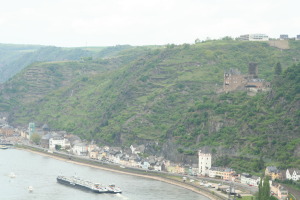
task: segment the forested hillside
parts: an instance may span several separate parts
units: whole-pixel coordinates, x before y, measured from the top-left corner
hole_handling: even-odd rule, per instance
[[[196,152],[200,147],[209,150],[214,154],[214,164],[230,166],[239,170],[259,170],[265,162],[278,164],[283,167],[300,165],[299,116],[299,73],[300,65],[295,65],[300,59],[300,43],[296,41],[291,42],[289,51],[270,47],[267,43],[231,41],[210,41],[193,45],[170,45],[154,47],[132,47],[119,50],[106,59],[95,58],[69,62],[36,63],[27,67],[2,86],[0,100],[0,111],[10,113],[10,122],[16,125],[25,125],[32,121],[39,125],[46,123],[53,129],[65,130],[89,140],[94,140],[99,143],[122,146],[128,146],[133,143],[145,144],[147,153],[162,155],[172,160],[190,162],[196,159]],[[251,96],[244,92],[221,93],[224,69],[236,68],[246,75],[250,61],[258,63],[259,77],[272,82],[272,91]],[[275,76],[274,68],[278,61],[285,72]]]

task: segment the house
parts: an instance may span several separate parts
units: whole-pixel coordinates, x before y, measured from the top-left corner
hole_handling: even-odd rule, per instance
[[[151,166],[149,162],[145,161],[144,160],[141,164],[141,168],[144,169],[148,170],[150,166]]]
[[[68,141],[69,140],[58,136],[55,137],[53,137],[49,139],[49,149],[53,150],[56,149],[57,146],[60,146],[62,150],[63,149],[66,149],[70,147],[70,142]]]
[[[283,200],[288,198],[288,191],[285,187],[281,186],[279,186],[278,189],[278,195],[276,195],[280,198],[279,199]]]
[[[172,163],[169,163],[168,167],[167,165],[167,172],[172,173],[177,173],[176,169],[176,165]]]
[[[45,132],[49,132],[50,130],[49,126],[46,124],[45,123],[42,127],[42,130]]]
[[[48,134],[42,136],[41,138],[40,145],[44,148],[49,148],[49,141],[52,136],[49,132]]]
[[[230,168],[216,167],[211,167],[208,171],[208,175],[209,177],[218,178],[225,180],[232,180],[233,176],[235,173],[235,171],[234,170]]]
[[[208,175],[209,177],[214,178],[220,178],[222,177],[218,174],[219,170],[218,167],[211,167],[209,170]]]
[[[261,178],[256,176],[252,176],[251,174],[246,173],[242,173],[241,176],[241,182],[242,184],[246,184],[251,186],[255,186],[258,187]]]
[[[141,159],[138,155],[134,154],[133,154],[129,156],[128,157],[128,162],[129,166],[134,167],[140,168],[141,166]]]
[[[296,169],[287,169],[286,172],[286,179],[295,181],[299,181],[300,179],[300,170]]]
[[[89,151],[89,158],[94,159],[98,159],[98,151],[95,149],[91,151]]]
[[[73,153],[77,155],[84,156],[86,156],[88,151],[87,150],[87,145],[83,143],[78,143],[74,145],[72,149]]]
[[[122,149],[119,147],[111,147],[107,153],[107,156],[106,156],[109,161],[115,163],[119,163],[120,161],[120,157],[122,154]]]
[[[88,152],[92,152],[94,150],[98,149],[98,146],[94,144],[89,144],[87,148]]]
[[[164,162],[157,162],[154,166],[154,170],[157,171],[166,171],[165,165]]]
[[[63,137],[67,139],[70,141],[70,142],[72,146],[73,146],[78,143],[81,143],[81,139],[77,136],[70,134],[68,134]]]
[[[284,187],[281,185],[277,183],[275,183],[272,181],[270,181],[270,189],[271,193],[275,194],[278,198],[279,199],[283,200],[288,198],[288,190]]]
[[[14,128],[6,124],[7,125],[3,125],[0,129],[0,134],[7,136],[12,136],[14,133]]]
[[[112,161],[113,163],[120,164],[122,159],[123,159],[124,155],[125,154],[119,153],[117,153],[114,157]]]
[[[22,138],[28,139],[29,138],[28,133],[26,130],[19,130],[20,133]]]
[[[104,161],[106,158],[107,154],[108,153],[104,152],[104,150],[100,150],[98,153],[98,160]]]
[[[202,176],[208,175],[208,171],[211,167],[211,154],[209,153],[204,153],[200,151],[202,150],[199,150],[198,154],[199,164],[199,168],[198,166],[199,172],[198,170],[199,174],[204,175]]]
[[[281,170],[278,170],[276,166],[268,166],[267,168],[266,166],[265,175],[270,177],[272,181],[273,180],[278,179],[282,179],[282,177],[280,171]]]
[[[199,170],[198,167],[198,165],[196,164],[192,164],[190,171],[190,174],[193,175],[197,175]]]
[[[300,35],[297,35],[296,38],[296,40],[300,40]]]
[[[144,153],[145,149],[145,146],[143,145],[139,145],[139,146],[134,144],[130,146],[130,148],[132,152],[132,154],[137,154]]]

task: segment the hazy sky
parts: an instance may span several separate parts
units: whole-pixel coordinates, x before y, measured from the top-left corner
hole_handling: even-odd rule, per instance
[[[197,37],[202,40],[208,38],[216,39],[226,36],[236,37],[242,34],[253,33],[264,33],[272,37],[279,37],[279,34],[288,34],[293,37],[300,33],[300,0],[294,0],[180,0],[66,0],[1,0],[0,13],[0,43],[31,44],[53,45],[70,47],[77,46],[108,46],[120,44],[141,45],[148,45],[174,43],[176,44],[193,43]]]

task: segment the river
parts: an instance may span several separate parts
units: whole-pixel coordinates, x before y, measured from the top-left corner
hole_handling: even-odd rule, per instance
[[[116,173],[94,168],[58,160],[37,154],[21,150],[13,149],[0,150],[0,200],[29,200],[33,199],[38,200],[93,200],[99,199],[104,200],[170,200],[210,200],[206,197],[201,195],[174,185],[168,184],[163,182],[145,178]],[[72,176],[76,175],[81,178],[95,182],[102,183],[106,185],[113,183],[122,189],[123,194],[97,194],[76,189],[57,183],[55,178],[59,175]],[[34,190],[31,194],[28,190],[28,186],[32,186]],[[12,171],[16,176],[14,179],[9,176]]]

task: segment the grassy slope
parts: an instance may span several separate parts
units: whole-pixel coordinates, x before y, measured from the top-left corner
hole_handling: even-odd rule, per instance
[[[51,46],[25,45],[0,44],[0,83],[7,81],[11,77],[18,73],[25,67],[33,63],[40,62],[57,61],[76,60],[80,60],[81,58],[92,57],[97,58],[110,57],[115,55],[119,52],[128,49],[133,48],[128,45],[121,45],[109,47],[89,47],[67,48],[63,48]]]
[[[233,148],[235,153],[239,156],[252,157],[255,162],[262,154],[272,148],[269,135],[266,126],[280,120],[282,116],[273,111],[270,106],[262,105],[265,96],[249,97],[242,93],[223,95],[215,94],[222,85],[224,69],[237,68],[247,74],[248,62],[259,62],[259,76],[268,80],[273,80],[273,67],[279,60],[283,67],[291,66],[294,60],[300,60],[300,45],[296,42],[291,45],[292,49],[284,51],[270,47],[265,43],[240,42],[234,41],[213,41],[195,45],[168,46],[167,48],[157,47],[141,47],[128,49],[120,52],[118,57],[113,59],[85,62],[69,62],[32,65],[7,84],[1,98],[9,98],[14,112],[12,119],[15,123],[25,124],[32,120],[40,124],[47,123],[54,128],[67,130],[90,139],[105,143],[113,143],[126,146],[134,142],[143,143],[157,142],[151,147],[157,151],[161,151],[162,146],[168,141],[175,144],[174,153],[192,154],[201,146],[215,147],[214,152],[221,154],[223,149]],[[34,69],[39,70],[38,85],[23,76]],[[253,110],[253,106],[267,109],[261,125],[256,118],[262,114],[257,110]],[[287,144],[295,137],[295,133],[292,129]],[[24,95],[39,90],[36,96]],[[283,125],[277,128],[283,131],[287,127]],[[275,156],[270,153],[265,158],[270,158]],[[222,155],[218,162],[224,164]],[[235,157],[229,161],[236,164]],[[277,119],[268,119],[273,115]],[[16,102],[21,106],[16,108]],[[275,148],[281,148],[279,143]],[[295,126],[294,119],[291,126]],[[241,148],[244,144],[248,148]],[[250,117],[251,123],[247,124]],[[52,71],[56,74],[48,73]],[[222,148],[217,148],[221,144]]]

